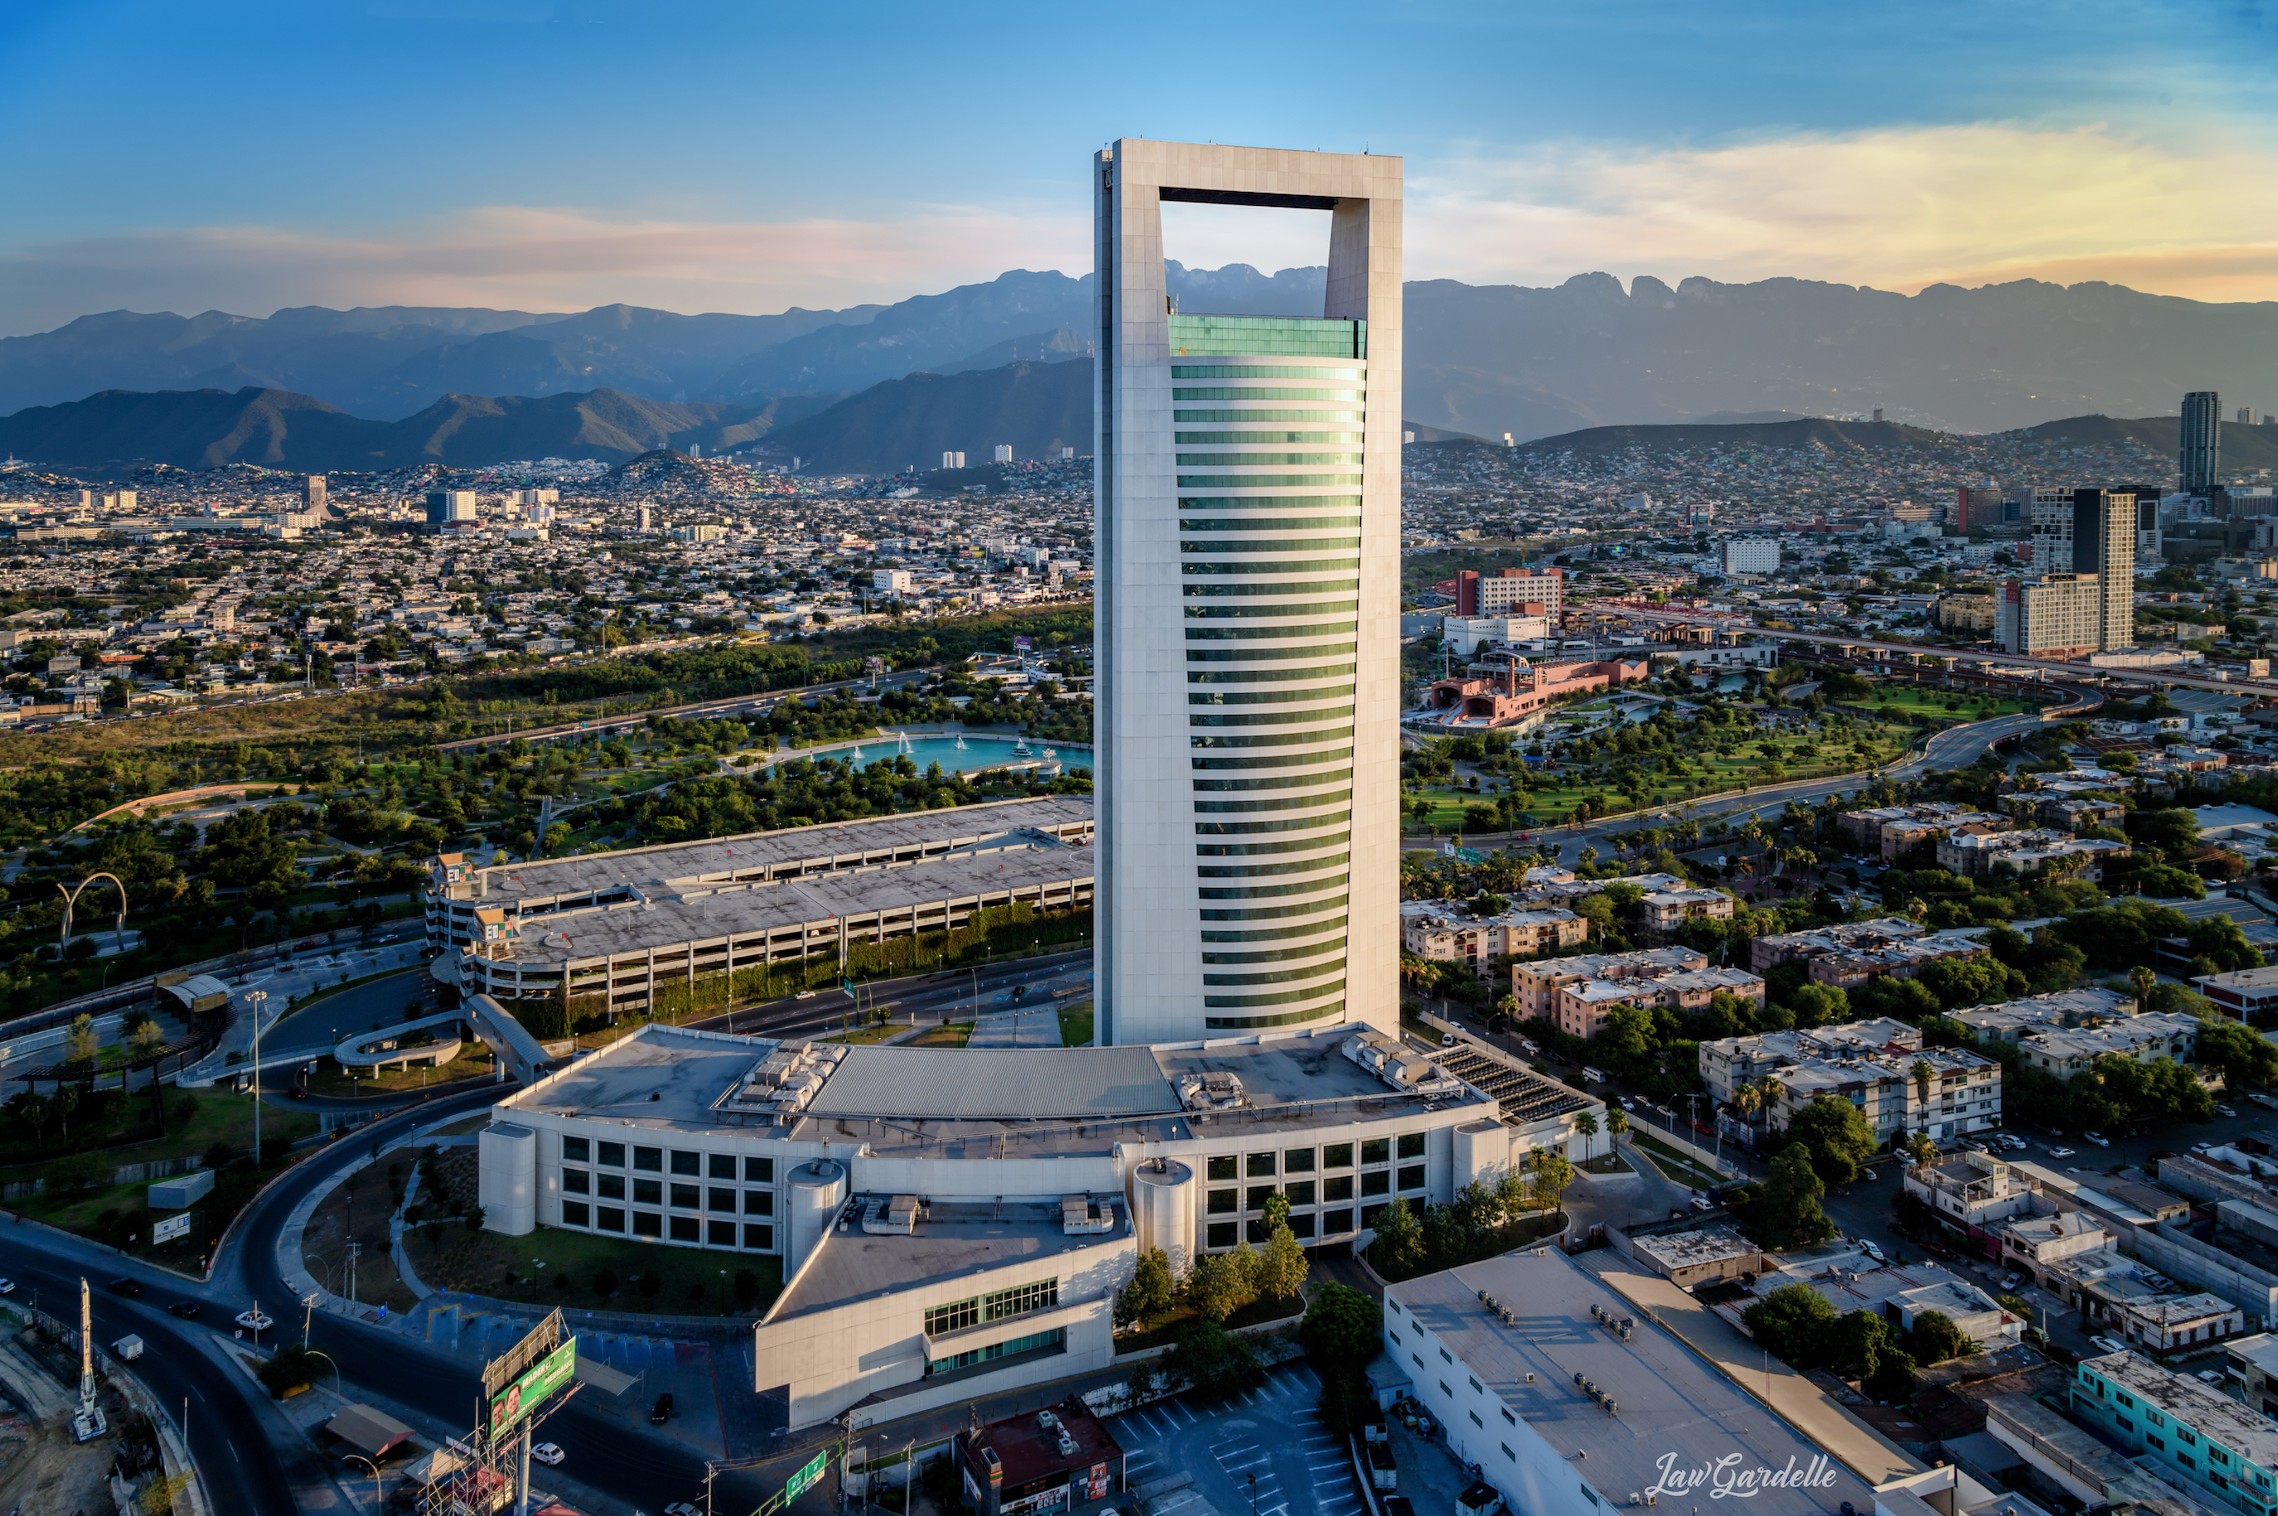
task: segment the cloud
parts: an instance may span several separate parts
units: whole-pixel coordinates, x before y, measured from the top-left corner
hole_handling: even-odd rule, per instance
[[[1410,276],[1549,285],[1586,270],[1743,280],[1789,275],[1912,291],[1934,281],[1974,284],[2010,279],[2101,280],[2209,300],[2278,299],[2278,161],[2248,149],[2248,133],[2205,132],[2188,147],[2153,145],[2102,127],[2056,129],[1981,124],[1830,135],[1793,135],[1707,149],[1653,150],[1568,142],[1410,159],[1406,243]],[[93,310],[225,310],[259,316],[284,305],[476,305],[566,311],[618,301],[673,310],[758,312],[895,300],[1024,267],[1083,273],[1091,265],[1089,206],[1075,202],[915,206],[884,216],[751,221],[619,216],[577,207],[489,207],[361,234],[254,226],[165,229],[0,248],[0,333],[40,330]],[[1167,227],[1168,252],[1197,267],[1239,260],[1267,268],[1321,261],[1325,237],[1314,216],[1239,219],[1211,208],[1177,207]]]
[[[0,331],[36,331],[90,311],[114,309],[197,311],[216,308],[257,316],[291,305],[483,305],[532,310],[578,310],[615,301],[681,311],[724,310],[755,313],[895,300],[1024,267],[1089,268],[1089,216],[1013,208],[922,207],[894,220],[808,219],[769,223],[615,218],[573,208],[489,207],[386,234],[329,234],[270,227],[206,227],[44,243],[0,252]]]
[[[2071,282],[2093,278],[2207,300],[2278,299],[2278,166],[2232,133],[2216,133],[2190,149],[2153,145],[2098,126],[2055,130],[2000,124],[1974,124],[1837,135],[1789,136],[1715,148],[1655,152],[1556,142],[1499,154],[1476,150],[1411,171],[1407,241],[1410,276],[1546,284],[1591,269],[1740,280],[1786,275],[1913,291],[1938,280],[1969,284],[2031,276]]]

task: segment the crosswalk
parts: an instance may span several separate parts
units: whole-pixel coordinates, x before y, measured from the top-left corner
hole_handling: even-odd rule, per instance
[[[1192,1481],[1148,1501],[1148,1516],[1244,1516],[1360,1516],[1363,1506],[1344,1444],[1321,1420],[1317,1408],[1321,1381],[1301,1363],[1274,1370],[1264,1384],[1237,1397],[1196,1407],[1183,1396],[1139,1408],[1116,1419],[1114,1432],[1126,1451],[1128,1482],[1134,1489],[1184,1473]]]

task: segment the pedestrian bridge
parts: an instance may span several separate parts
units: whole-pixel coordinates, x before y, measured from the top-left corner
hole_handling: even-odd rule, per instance
[[[466,997],[458,1009],[423,1016],[349,1036],[336,1046],[333,1056],[343,1068],[372,1069],[420,1064],[442,1065],[457,1057],[468,1034],[482,1041],[512,1077],[527,1085],[555,1066],[542,1044],[491,996],[478,994]],[[436,1033],[434,1040],[406,1046],[404,1040],[426,1030]]]

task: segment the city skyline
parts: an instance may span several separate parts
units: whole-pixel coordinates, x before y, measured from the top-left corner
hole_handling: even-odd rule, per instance
[[[557,311],[610,303],[759,312],[908,296],[1026,266],[1081,270],[1085,234],[1059,144],[1135,134],[1402,152],[1408,159],[1413,274],[1483,282],[1554,283],[1572,274],[1817,278],[1911,291],[1933,281],[2104,280],[2207,299],[2258,299],[2278,285],[2278,191],[2250,144],[2269,115],[2240,65],[2278,44],[2255,14],[2195,5],[2028,7],[1987,15],[1939,4],[1837,20],[1772,3],[1708,19],[1665,6],[1616,20],[1448,8],[1387,18],[1351,11],[1313,37],[1264,16],[1166,17],[1172,31],[1205,26],[1230,55],[1269,46],[1297,78],[1357,45],[1378,62],[1368,99],[1327,102],[1274,84],[1239,96],[1111,60],[1076,93],[1053,84],[1070,59],[1098,53],[1103,21],[1000,9],[989,26],[913,15],[885,41],[845,20],[689,6],[659,16],[606,4],[498,4],[468,9],[397,3],[342,15],[256,7],[208,16],[137,5],[18,8],[0,28],[26,86],[0,107],[0,129],[15,146],[0,181],[15,214],[0,247],[0,334],[40,330],[89,311],[216,308],[257,316],[293,304],[460,304]],[[1173,228],[1172,257],[1215,265],[1235,246],[1230,222],[1202,213]],[[1254,259],[1278,267],[1312,234],[1292,227]],[[241,171],[249,141],[264,171]]]

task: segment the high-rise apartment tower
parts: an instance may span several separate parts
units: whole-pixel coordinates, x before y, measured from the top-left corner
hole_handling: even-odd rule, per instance
[[[2099,576],[2098,647],[2106,651],[2133,646],[2133,602],[2138,525],[2137,496],[2132,491],[2076,489],[2072,535],[2072,567],[2078,574]]]
[[[2180,457],[2181,490],[2184,494],[2205,496],[2219,483],[2220,433],[2219,394],[2212,391],[2186,393],[2182,403]]]
[[[1397,1029],[1398,679],[1402,221],[1401,159],[1122,139],[1098,154],[1094,166],[1098,349],[1095,442],[1098,854],[1095,947],[1098,1040],[1129,1045],[1350,1021]],[[1176,313],[1167,298],[1161,206],[1176,202],[1326,211],[1329,225],[1325,306],[1320,318]]]

